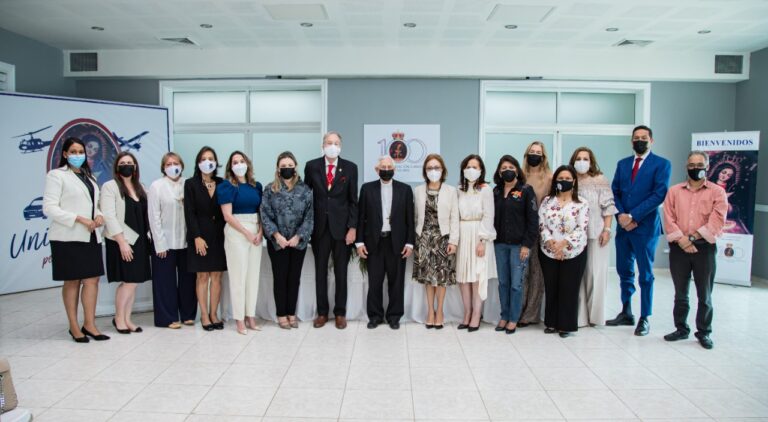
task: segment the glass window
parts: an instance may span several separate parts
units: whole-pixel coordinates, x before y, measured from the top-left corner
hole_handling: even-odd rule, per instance
[[[232,123],[246,123],[246,92],[175,92],[173,99],[174,124]]]
[[[561,93],[559,123],[572,124],[635,124],[635,94],[591,93]]]
[[[251,91],[250,96],[250,106],[251,122],[258,123],[303,122],[320,122],[322,108],[320,91]]]
[[[277,160],[278,155],[286,150],[292,152],[298,161],[298,171],[303,180],[304,174],[304,167],[307,161],[322,156],[321,145],[322,135],[318,132],[311,132],[307,133],[253,133],[252,138],[253,163],[255,168],[254,177],[265,186],[274,180]]]
[[[197,134],[177,133],[174,136],[174,141],[173,150],[181,156],[185,164],[185,168],[183,174],[186,177],[192,177],[196,164],[195,159],[197,154],[202,147],[207,145],[214,149],[218,159],[219,169],[217,174],[223,177],[225,166],[230,154],[236,150],[244,151],[244,133]]]
[[[525,150],[530,143],[537,140],[544,143],[551,167],[553,164],[553,157],[552,159],[554,134],[529,134],[507,133],[488,133],[486,136],[486,143],[484,159],[488,176],[486,180],[492,180],[492,173],[495,169],[501,156],[507,154],[511,155],[519,161],[521,166],[523,166],[523,158]]]
[[[601,170],[609,182],[612,181],[618,161],[632,154],[629,134],[625,136],[607,135],[585,135],[563,134],[561,136],[562,141],[563,161],[564,164],[568,163],[575,149],[582,146],[590,148],[595,156],[596,161]]]
[[[485,112],[485,125],[490,126],[508,126],[514,124],[552,124],[556,122],[556,92],[515,92],[491,91],[486,93]]]

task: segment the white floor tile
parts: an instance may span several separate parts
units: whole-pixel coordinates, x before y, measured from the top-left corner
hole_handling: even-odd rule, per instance
[[[194,410],[194,414],[224,415],[239,416],[263,416],[275,393],[275,389],[243,388],[224,386],[214,386],[200,402]]]
[[[605,390],[583,390],[581,391],[565,390],[548,391],[549,395],[565,418],[569,420],[574,419],[584,419],[588,420],[603,419],[616,419],[635,418],[635,414],[616,397],[611,391]]]
[[[655,390],[647,389],[649,390],[620,390],[614,391],[617,396],[638,416],[643,419],[650,418],[705,418],[708,416],[679,393],[673,389]]]
[[[341,406],[344,390],[316,389],[294,389],[280,388],[273,399],[267,411],[267,416],[300,417],[338,418]]]
[[[490,420],[479,392],[473,391],[447,391],[436,393],[429,391],[413,391],[413,397],[414,409],[416,419],[463,420]]]
[[[548,419],[556,419],[562,416],[554,403],[546,392],[542,391],[533,391],[498,390],[494,391],[484,391],[481,393],[485,405],[492,420]]]
[[[414,415],[411,392],[406,390],[384,390],[368,389],[366,390],[349,390],[345,392],[340,415],[343,418],[376,419],[411,419]]]
[[[168,413],[191,413],[200,401],[211,388],[207,386],[187,385],[151,384],[142,391],[122,409],[130,411]]]

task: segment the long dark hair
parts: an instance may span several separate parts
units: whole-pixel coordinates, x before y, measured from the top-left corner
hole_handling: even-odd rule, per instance
[[[116,157],[113,164],[113,178],[117,184],[122,198],[125,198],[128,194],[128,192],[122,177],[118,171],[118,164],[121,159],[126,156],[132,159],[134,166],[134,172],[131,177],[132,186],[140,200],[146,198],[146,194],[140,182],[140,177],[139,164],[135,156],[131,152],[125,151],[121,151]]]
[[[568,171],[572,176],[574,185],[571,191],[571,198],[573,202],[580,202],[578,192],[578,179],[576,169],[569,165],[562,165],[557,168],[553,174],[550,191],[548,196],[554,197],[558,194],[557,183],[558,185],[557,178],[559,174],[564,171]]]
[[[65,152],[68,152],[69,148],[74,144],[79,144],[83,148],[83,152],[85,155],[85,146],[84,142],[80,139],[76,137],[68,137],[64,142],[61,151],[61,156],[60,158],[59,167],[65,166],[70,167],[67,159],[64,155]],[[93,178],[91,170],[86,158],[80,169],[88,178],[95,182],[95,179]]]
[[[494,183],[498,186],[503,186],[504,182],[499,174],[502,164],[506,163],[510,163],[515,167],[517,175],[516,178],[518,182],[525,185],[527,181],[524,170],[521,167],[517,159],[510,155],[505,155],[500,158],[497,167],[493,176]]]
[[[211,177],[214,178],[217,176],[218,166],[219,168],[219,162],[216,153],[214,149],[208,146],[203,146],[199,151],[196,156],[195,160],[195,164],[193,176],[195,178],[202,179],[202,173],[199,168],[199,164],[204,153],[208,151],[212,153],[214,157],[214,161],[216,161],[216,166],[211,174]]]
[[[475,154],[470,154],[462,160],[460,167],[460,178],[459,189],[465,192],[469,189],[469,182],[464,176],[463,171],[471,160],[473,159],[477,160],[480,166],[481,173],[479,178],[475,181],[474,186],[474,190],[479,190],[478,187],[487,184],[485,180],[485,176],[486,172],[484,163],[482,159],[479,155]]]
[[[251,161],[247,155],[238,150],[231,153],[227,162],[225,169],[225,174],[224,176],[233,186],[238,187],[240,182],[237,177],[232,170],[232,161],[235,155],[241,155],[244,159],[247,165],[247,170],[245,176],[246,183],[251,185],[255,187],[257,182],[255,180],[253,176],[253,166]]]

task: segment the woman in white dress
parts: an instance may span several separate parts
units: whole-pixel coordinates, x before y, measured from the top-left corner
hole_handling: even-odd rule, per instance
[[[473,154],[466,157],[461,164],[461,171],[458,193],[458,203],[460,222],[456,277],[460,287],[464,310],[463,322],[457,328],[473,332],[479,329],[483,301],[487,296],[487,279],[496,277],[496,269],[493,244],[496,234],[494,227],[494,200],[492,188],[485,182],[486,171],[481,157]]]

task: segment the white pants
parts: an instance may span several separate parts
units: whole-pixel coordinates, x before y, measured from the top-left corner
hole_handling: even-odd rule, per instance
[[[250,243],[245,236],[228,224],[224,228],[225,241],[224,245],[228,270],[229,286],[232,313],[235,320],[244,320],[244,316],[251,317],[255,316],[259,285],[260,267],[263,246]],[[258,214],[235,214],[234,216],[244,228],[255,234],[258,230]]]
[[[610,245],[600,247],[598,239],[589,239],[587,247],[587,262],[583,275],[579,291],[579,306],[578,327],[584,327],[590,324],[599,325],[605,325],[605,294],[607,287],[608,271],[608,267],[610,256]]]

